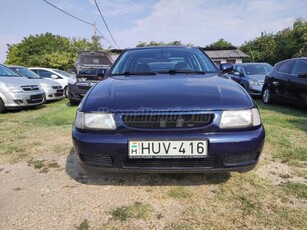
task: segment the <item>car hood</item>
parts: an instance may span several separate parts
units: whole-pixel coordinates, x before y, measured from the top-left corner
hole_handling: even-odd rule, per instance
[[[134,76],[126,77],[111,77],[97,84],[89,93],[80,110],[88,112],[91,111],[100,111],[105,110],[111,112],[131,111],[135,112],[139,110],[160,111],[184,111],[207,110],[214,110],[237,109],[250,108],[254,106],[253,102],[247,94],[236,82],[217,75],[177,75]]]
[[[247,75],[247,78],[251,80],[260,81],[264,81],[265,77],[265,74],[255,74],[251,75]]]
[[[44,83],[49,85],[50,86],[59,86],[61,85],[57,82],[53,80],[45,79],[31,79],[35,81],[36,81],[36,82],[41,84]]]
[[[27,77],[0,77],[0,82],[4,83],[5,84],[11,84],[17,86],[34,85],[38,85],[38,82],[34,81],[36,80],[25,78]]]

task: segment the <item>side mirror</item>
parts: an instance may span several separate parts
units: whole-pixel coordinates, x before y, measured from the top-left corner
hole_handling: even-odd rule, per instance
[[[303,78],[307,78],[307,73],[298,73],[298,77]]]
[[[97,77],[99,81],[103,80],[105,77],[107,70],[108,69],[101,68],[99,69],[97,69]]]
[[[230,63],[224,63],[220,65],[220,71],[224,74],[225,73],[229,73],[233,71],[233,65]]]
[[[53,79],[58,79],[58,76],[54,74],[52,74],[51,77]]]

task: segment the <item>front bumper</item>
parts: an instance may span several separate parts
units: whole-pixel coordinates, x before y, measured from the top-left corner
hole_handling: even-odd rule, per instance
[[[46,95],[46,100],[48,101],[57,100],[61,99],[65,97],[64,92],[64,90],[62,89],[47,89],[49,90],[44,90]]]
[[[229,172],[234,171],[245,172],[254,168],[257,163],[263,147],[265,136],[264,128],[262,126],[257,129],[246,131],[211,133],[179,132],[151,133],[147,132],[137,133],[117,133],[91,134],[81,132],[74,128],[72,132],[74,148],[77,158],[81,165],[88,169],[119,172],[142,172],[171,173],[189,172],[193,173],[212,172]],[[205,158],[189,159],[185,158],[167,159],[128,159],[128,143],[129,139],[166,139],[170,140],[182,139],[208,139],[208,156]]]
[[[68,97],[70,100],[77,101],[81,101],[84,96],[90,88],[96,84],[98,83],[95,81],[93,82],[89,81],[85,81],[83,82],[78,82],[74,84],[68,84]]]
[[[43,104],[46,100],[46,96],[44,91],[38,91],[36,92],[24,92],[12,93],[8,92],[4,93],[5,101],[5,106],[7,109],[11,109],[29,107],[34,107]]]
[[[250,85],[249,88],[249,94],[253,96],[261,96],[262,92],[263,85],[262,84],[260,85]]]

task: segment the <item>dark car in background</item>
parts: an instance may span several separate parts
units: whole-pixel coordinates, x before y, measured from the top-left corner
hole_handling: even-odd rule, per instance
[[[68,82],[68,97],[71,105],[78,105],[88,90],[99,81],[103,80],[105,75],[107,71],[111,66],[113,62],[112,58],[107,52],[101,51],[89,52],[91,51],[83,51],[78,53],[78,58],[75,64],[75,69],[76,77]]]
[[[273,68],[270,64],[266,63],[241,63],[243,64],[238,64],[234,65],[233,72],[227,75],[230,77],[235,81],[245,88],[248,93],[253,96],[261,96],[263,84],[264,84],[265,75]]]
[[[262,99],[265,104],[268,104],[277,101],[283,102],[288,104],[302,106],[307,107],[307,57],[303,57],[301,58],[295,58],[282,61],[276,64],[271,72],[267,74],[263,88],[262,95]]]
[[[80,164],[87,169],[100,169],[109,171],[174,173],[175,172],[225,172],[234,171],[245,172],[254,168],[257,163],[264,144],[265,134],[257,107],[248,93],[235,82],[222,75],[212,61],[201,49],[192,47],[148,47],[129,49],[123,52],[108,72],[106,79],[98,83],[88,91],[78,108],[72,132],[74,151]],[[232,64],[221,64],[221,70],[228,72],[232,70]]]

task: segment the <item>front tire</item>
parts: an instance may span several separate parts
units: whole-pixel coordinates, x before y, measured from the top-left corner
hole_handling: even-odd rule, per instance
[[[69,101],[71,106],[75,106],[79,105],[80,102],[79,101],[70,99]]]
[[[64,89],[64,94],[67,99],[68,97],[68,89],[67,85]]]
[[[267,87],[265,87],[262,93],[262,100],[264,104],[271,104],[273,102],[272,98],[272,94],[271,90]]]
[[[5,108],[4,103],[0,97],[0,113],[4,113],[5,112]]]

